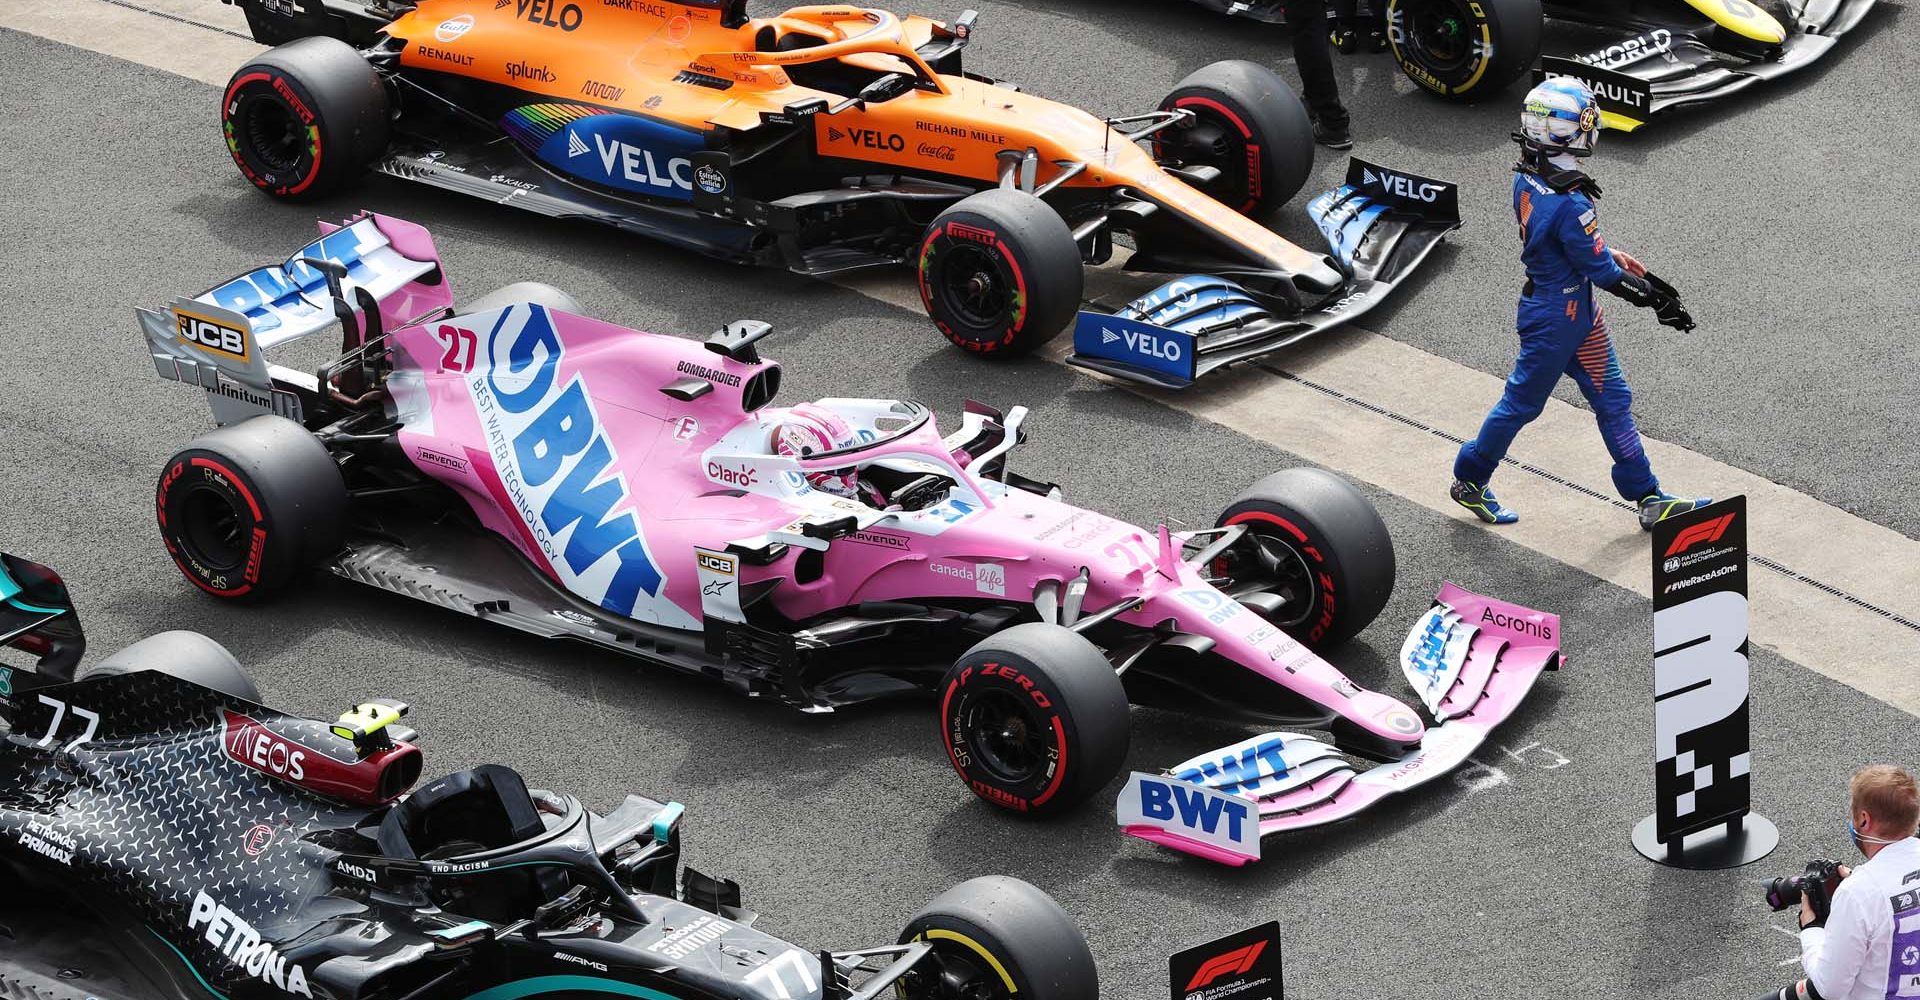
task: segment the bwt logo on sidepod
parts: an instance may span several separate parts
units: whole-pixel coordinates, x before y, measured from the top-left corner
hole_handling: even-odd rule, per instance
[[[630,495],[611,440],[606,436],[580,372],[561,382],[559,368],[565,349],[545,308],[519,305],[503,311],[488,338],[488,374],[468,380],[505,496],[496,497],[517,515],[567,589],[616,613],[632,616],[640,595],[658,596],[663,579],[630,508]]]

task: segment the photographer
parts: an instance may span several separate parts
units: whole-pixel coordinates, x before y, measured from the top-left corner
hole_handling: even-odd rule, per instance
[[[1920,840],[1914,839],[1920,808],[1920,789],[1908,771],[1891,765],[1872,765],[1855,772],[1850,783],[1850,835],[1867,860],[1856,867],[1833,866],[1837,888],[1817,876],[1803,880],[1800,896],[1801,950],[1806,979],[1767,998],[1841,1000],[1880,1000],[1892,996],[1920,995]],[[1831,906],[1823,905],[1830,890]]]

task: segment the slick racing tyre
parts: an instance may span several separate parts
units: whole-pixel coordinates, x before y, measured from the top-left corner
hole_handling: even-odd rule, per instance
[[[1264,216],[1284,204],[1304,185],[1313,167],[1315,141],[1306,107],[1287,84],[1267,68],[1248,61],[1221,61],[1202,67],[1182,80],[1161,103],[1161,110],[1186,110],[1195,116],[1192,128],[1163,130],[1155,139],[1156,158],[1218,168],[1222,176],[1207,192],[1226,205],[1248,216]]]
[[[318,198],[336,190],[386,149],[389,136],[389,100],[381,79],[366,59],[344,41],[315,35],[267,51],[234,73],[223,98],[222,123],[230,155],[241,171],[258,189],[283,199]]]
[[[1022,356],[1054,338],[1074,317],[1080,305],[1084,279],[1081,251],[1062,217],[1040,199],[1019,190],[995,189],[968,196],[938,216],[926,230],[918,258],[918,284],[926,311],[946,338],[961,348],[994,357]]]
[[[1388,40],[1401,71],[1425,89],[1443,96],[1469,100],[1500,92],[1532,66],[1540,55],[1543,24],[1542,0],[1388,0]]]
[[[142,671],[161,672],[258,705],[262,699],[261,694],[243,668],[228,650],[216,641],[197,632],[176,630],[157,634],[137,642],[104,659],[82,666],[76,673],[77,680]]]
[[[315,562],[332,556],[342,545],[348,497],[340,472],[324,446],[301,426],[280,416],[262,415],[215,430],[193,441],[166,464],[156,491],[156,511],[162,538],[173,560],[187,578],[209,594],[230,599],[260,598],[273,593]]]
[[[1350,482],[1330,472],[1314,468],[1293,468],[1269,475],[1242,493],[1221,513],[1216,526],[1244,525],[1249,529],[1239,542],[1215,560],[1211,571],[1223,580],[1218,586],[1240,598],[1271,603],[1262,614],[1297,640],[1312,647],[1329,647],[1355,635],[1378,615],[1391,595],[1396,573],[1394,550],[1387,528],[1372,504]]]
[[[899,943],[927,942],[934,954],[900,979],[897,994],[904,1000],[1013,1000],[1031,997],[1043,1000],[1096,1000],[1099,994],[1096,970],[1083,934],[1051,897],[1029,883],[1005,875],[973,878],[940,894],[911,918],[899,939]]]
[[[951,764],[977,796],[1003,809],[1035,815],[1055,814],[1081,802],[1105,786],[1120,770],[1129,742],[1128,700],[1118,674],[1097,647],[1074,631],[1051,623],[1031,622],[1011,627],[976,644],[950,667],[940,687],[941,738]]]

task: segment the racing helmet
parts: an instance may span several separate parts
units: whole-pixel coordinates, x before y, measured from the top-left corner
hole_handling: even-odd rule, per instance
[[[776,421],[772,437],[772,446],[775,453],[782,456],[800,459],[855,444],[858,439],[852,427],[841,416],[829,409],[812,404],[802,403],[788,408]],[[806,472],[805,477],[811,487],[845,497],[857,495],[857,477],[854,468],[839,470]]]
[[[1600,113],[1594,94],[1585,83],[1567,76],[1546,79],[1527,93],[1520,116],[1522,141],[1526,145],[1549,154],[1564,152],[1579,157],[1591,155],[1600,129]]]

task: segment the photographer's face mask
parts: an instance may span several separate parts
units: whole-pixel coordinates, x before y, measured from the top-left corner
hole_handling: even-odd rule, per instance
[[[1887,844],[1896,843],[1898,840],[1881,838],[1860,833],[1850,817],[1849,822],[1849,834],[1854,846],[1863,853],[1865,853],[1864,843]]]

